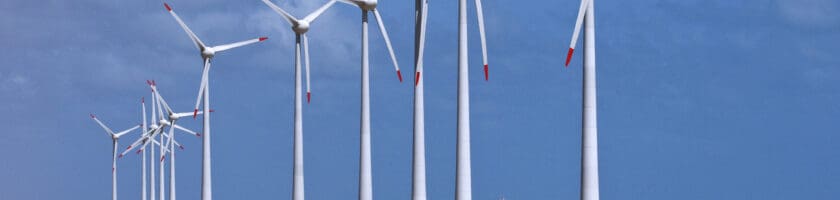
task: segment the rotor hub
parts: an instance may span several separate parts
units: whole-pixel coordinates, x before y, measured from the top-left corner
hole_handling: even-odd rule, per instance
[[[204,58],[213,58],[215,54],[215,51],[209,48],[206,48],[208,49],[204,49],[201,53],[201,56]]]
[[[374,10],[377,6],[378,2],[375,0],[368,0],[364,1],[361,1],[358,3],[361,8],[365,10],[370,11]]]
[[[310,26],[309,22],[308,22],[304,20],[300,20],[296,25],[292,27],[293,31],[294,31],[299,34],[303,34],[307,32],[308,31]]]

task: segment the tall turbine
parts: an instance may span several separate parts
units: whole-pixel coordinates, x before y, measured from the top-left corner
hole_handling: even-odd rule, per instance
[[[378,23],[380,31],[384,39],[395,67],[398,78],[402,83],[402,76],[398,66],[390,40],[380,15],[376,8],[378,3],[377,0],[341,0],[342,2],[356,6],[362,10],[362,50],[361,63],[362,67],[361,74],[361,105],[360,144],[360,165],[359,188],[359,200],[372,200],[372,179],[371,156],[370,129],[370,101],[369,72],[368,18],[368,12],[372,11]]]
[[[415,49],[415,69],[416,73],[415,78],[414,109],[414,131],[413,148],[412,187],[412,200],[426,200],[426,195],[425,138],[424,92],[424,84],[421,78],[423,67],[423,59],[425,43],[426,22],[427,18],[428,1],[424,0],[416,0]]]
[[[204,44],[189,28],[172,9],[168,4],[164,3],[164,6],[190,38],[199,51],[204,62],[204,66],[200,85],[193,117],[195,118],[198,113],[198,107],[203,96],[203,110],[208,111],[210,110],[209,74],[210,62],[216,53],[235,48],[263,41],[268,37],[262,37],[254,39],[222,45],[209,47]],[[212,194],[211,160],[210,131],[210,112],[203,112],[203,134],[204,132],[203,143],[201,196],[202,200],[212,200]]]
[[[470,136],[469,79],[468,56],[467,19],[467,0],[459,0],[459,31],[458,57],[459,61],[458,68],[458,91],[457,150],[456,193],[456,200],[472,200],[471,183],[471,169]],[[475,0],[475,4],[476,8],[482,47],[485,80],[489,80],[488,69],[486,39],[484,28],[483,16],[483,12],[480,0]]]
[[[117,199],[117,173],[116,171],[117,167],[116,163],[118,143],[119,138],[123,136],[140,127],[139,125],[133,127],[117,133],[114,132],[104,124],[92,114],[89,116],[104,129],[107,134],[111,137],[112,141],[112,199],[115,200]]]
[[[294,200],[304,200],[304,195],[303,140],[302,104],[301,95],[301,66],[300,57],[301,37],[303,40],[303,46],[305,54],[307,95],[307,102],[310,102],[311,97],[309,81],[310,83],[310,67],[308,45],[308,39],[305,34],[309,29],[310,24],[325,11],[335,3],[335,0],[331,0],[326,4],[322,6],[314,12],[301,19],[297,19],[281,8],[267,0],[263,0],[263,2],[284,18],[290,25],[296,36],[295,43],[295,98],[294,102],[295,106],[294,117],[294,148],[293,187],[293,193],[292,195]]]
[[[146,172],[146,167],[147,163],[146,158],[146,152],[142,152],[141,169],[141,185],[142,183],[141,189],[142,187],[141,194],[141,200],[147,200],[147,184],[146,179],[147,181]],[[142,112],[142,133],[146,133],[150,129],[147,125],[145,101],[145,98],[141,98]],[[142,134],[141,137],[143,137]]]
[[[581,25],[584,24],[584,59],[582,104],[583,109],[582,137],[581,180],[580,198],[583,200],[599,200],[599,194],[598,155],[597,132],[597,106],[595,48],[594,0],[582,0],[575,26],[575,31],[573,35],[566,61],[566,67],[569,64],[577,41]]]
[[[170,187],[170,200],[174,200],[176,195],[175,184],[175,152],[174,148],[177,144],[181,150],[183,146],[177,143],[175,139],[174,130],[178,129],[195,136],[200,136],[200,134],[185,128],[177,124],[178,119],[192,115],[193,113],[186,112],[178,113],[174,112],[159,92],[154,82],[150,82],[150,86],[155,93],[158,101],[158,109],[162,117],[164,110],[167,117],[165,121],[162,121],[163,124],[169,127],[169,134],[160,134],[161,141],[159,142],[164,143],[164,135],[168,138],[167,143],[163,145],[161,149],[165,149],[170,154],[170,177],[169,181]],[[163,180],[163,167],[161,167],[161,200],[164,196],[163,189],[164,185]],[[163,162],[166,156],[162,151],[161,158],[161,166],[163,166]],[[204,113],[200,111],[196,113]]]

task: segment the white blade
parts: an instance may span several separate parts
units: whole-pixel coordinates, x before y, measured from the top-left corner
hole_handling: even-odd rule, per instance
[[[107,133],[109,136],[113,136],[115,133],[109,128],[105,125],[92,114],[90,114],[91,118],[97,122]]]
[[[304,18],[303,20],[308,22],[311,23],[319,16],[324,12],[337,1],[333,0],[330,0],[330,2],[329,2],[318,9]]]
[[[482,48],[483,58],[484,69],[485,81],[489,80],[489,75],[488,58],[487,51],[486,38],[484,22],[483,8],[482,7],[481,0],[475,0],[475,4],[476,6],[478,23]]]
[[[174,113],[174,112],[168,104],[163,98],[162,95],[160,95],[159,91],[156,90],[156,86],[155,85],[154,89],[157,95],[158,100],[158,104],[163,106],[166,110],[165,110],[167,114],[171,114]],[[164,117],[162,114],[161,117]]]
[[[131,151],[135,148],[142,146],[140,150],[142,151],[142,150],[151,138],[154,135],[152,134],[158,130],[159,129],[154,129],[148,131],[126,148],[126,150],[122,152],[119,156],[120,158],[124,156],[127,153]],[[138,153],[140,152],[139,150]]]
[[[168,12],[172,15],[182,28],[187,34],[194,43],[199,50],[201,50],[205,48],[206,47],[202,41],[197,37],[181,19],[172,9],[167,3],[163,3]]]
[[[209,72],[210,64],[209,59],[205,59],[204,62],[204,68],[202,74],[200,86],[195,105],[193,116],[194,120],[197,116],[198,112],[201,101],[204,95],[204,91],[207,84],[207,76]]]
[[[216,52],[220,52],[231,49],[248,45],[259,42],[264,41],[268,39],[267,37],[260,37],[254,39],[237,42],[229,44],[221,45],[212,47],[212,49],[216,51]]]
[[[171,137],[170,138],[170,134],[174,134],[174,129],[170,128],[170,133],[168,134],[163,134],[164,138],[168,139],[167,140],[166,142],[167,142],[164,146],[166,150],[168,150],[170,146],[168,146],[173,144],[177,146],[182,150],[184,149],[183,145],[182,145]]]
[[[417,50],[417,60],[416,67],[417,65],[415,80],[415,86],[417,86],[421,79],[421,73],[423,70],[423,65],[424,53],[425,43],[426,29],[428,2],[424,2],[423,9],[422,7],[421,24],[420,31],[419,46]]]
[[[200,137],[201,137],[201,134],[191,130],[185,128],[179,125],[174,125],[174,127],[180,130],[195,136]]]
[[[135,129],[140,128],[140,125],[136,125],[138,126],[135,126],[126,130],[122,131],[118,133],[114,134],[116,138],[119,138],[124,135],[131,132],[132,131],[137,130]]]
[[[196,112],[187,112],[177,113],[173,113],[173,117],[176,118],[180,118],[184,117],[191,116],[199,114],[203,114],[203,111],[200,111]]]
[[[379,10],[373,10],[373,12],[377,20],[377,23],[379,26],[380,31],[385,41],[395,68],[400,82],[402,82],[402,78],[401,74],[392,46],[384,24],[378,11]]]
[[[310,82],[310,62],[309,55],[308,42],[308,38],[305,33],[302,36],[304,41],[303,46],[305,54],[304,53],[305,61],[306,80],[307,98],[307,103],[310,103],[311,97],[311,92],[310,87],[311,89]],[[330,1],[333,2],[335,1]]]
[[[589,2],[589,0],[582,0],[581,3],[576,21],[573,34],[572,37],[567,55],[565,65],[567,68],[569,64],[578,40],[579,34],[583,23],[584,15],[588,6]]]
[[[152,95],[151,100],[152,98],[151,107],[152,107],[151,110],[152,114],[151,121],[152,125],[156,125],[158,120],[157,118],[156,111],[156,96],[154,92],[155,91],[152,91]],[[147,80],[147,83],[149,83],[151,82]]]
[[[272,1],[268,0],[262,0],[265,4],[272,8],[275,12],[283,16],[286,21],[291,25],[293,26],[296,25],[298,20],[292,16],[287,12],[278,6],[270,2]]]
[[[143,98],[141,99],[142,111],[142,128],[141,132],[143,132],[147,131],[147,127],[146,111],[145,102],[145,98]]]

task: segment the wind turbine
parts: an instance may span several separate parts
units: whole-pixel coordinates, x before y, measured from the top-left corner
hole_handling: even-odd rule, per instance
[[[459,43],[458,47],[459,57],[458,94],[457,149],[456,194],[456,200],[472,200],[471,183],[471,164],[470,141],[470,130],[469,83],[467,23],[467,0],[459,0]],[[482,48],[485,80],[489,80],[486,41],[483,17],[483,12],[480,0],[475,0],[475,4],[476,8]]]
[[[164,6],[190,38],[199,51],[204,62],[204,66],[202,76],[195,108],[193,115],[194,119],[198,114],[198,107],[203,96],[204,110],[209,111],[210,106],[209,77],[210,62],[216,53],[243,46],[263,41],[268,37],[261,37],[254,39],[222,45],[209,47],[204,44],[189,28],[180,18],[166,2]],[[212,200],[212,194],[211,160],[210,129],[210,112],[203,112],[203,131],[204,135],[203,140],[202,173],[201,194],[202,200]]]
[[[147,181],[146,172],[146,167],[147,163],[146,158],[146,152],[142,152],[141,169],[141,182],[142,184],[141,189],[142,187],[141,194],[141,200],[147,200],[147,184],[146,179]],[[145,134],[148,130],[149,132],[149,128],[147,125],[147,119],[145,103],[145,98],[141,98],[142,116],[142,133]],[[143,135],[140,136],[143,137]]]
[[[311,95],[310,88],[310,67],[308,45],[308,40],[306,33],[309,29],[310,24],[325,11],[335,3],[335,0],[331,0],[326,4],[322,6],[314,12],[301,19],[297,19],[281,8],[267,0],[263,0],[263,2],[284,18],[290,25],[296,36],[295,41],[295,103],[294,120],[294,152],[293,183],[293,200],[304,200],[304,179],[303,156],[303,128],[301,90],[301,70],[300,55],[301,37],[303,40],[303,46],[305,53],[306,74],[307,96],[307,103],[310,102]]]
[[[584,33],[583,89],[583,106],[582,140],[581,179],[581,185],[580,196],[582,200],[599,200],[598,155],[597,132],[597,103],[595,59],[595,35],[594,12],[594,0],[582,0],[566,61],[567,68],[573,54],[580,30],[582,24],[585,26]]]
[[[165,145],[161,145],[163,149],[169,148],[168,150],[170,157],[170,196],[169,200],[173,200],[176,198],[175,179],[175,151],[174,146],[177,145],[183,150],[183,145],[178,144],[175,138],[174,130],[178,129],[192,135],[200,137],[200,134],[185,128],[177,124],[178,119],[189,116],[194,113],[187,112],[179,113],[174,112],[162,96],[157,89],[156,84],[152,81],[149,83],[158,101],[159,112],[165,109],[167,119],[162,121],[165,125],[169,127],[169,134],[160,134],[161,140],[160,142],[163,143],[163,138],[164,136],[168,137],[168,143]],[[163,168],[161,168],[161,199],[163,199],[163,172]],[[162,151],[161,162],[162,167],[165,156]],[[203,113],[201,110],[195,113]]]
[[[421,78],[421,73],[423,70],[423,59],[425,43],[425,38],[428,3],[428,0],[416,0],[415,53],[415,69],[416,73],[415,78],[414,109],[414,131],[412,181],[412,200],[426,200],[425,151],[425,127],[424,104],[424,84]]]
[[[372,199],[371,145],[370,142],[370,107],[369,66],[368,27],[368,12],[372,11],[378,23],[380,31],[384,39],[395,67],[398,78],[402,83],[402,76],[398,66],[390,40],[380,15],[376,7],[378,3],[377,0],[341,0],[342,2],[359,7],[362,11],[362,53],[361,62],[362,66],[361,97],[361,123],[360,138],[361,138],[360,159],[359,200],[368,200]]]
[[[140,127],[140,125],[138,125],[120,132],[115,133],[108,127],[98,119],[97,119],[95,115],[91,114],[90,113],[90,117],[99,124],[112,139],[112,195],[112,199],[115,200],[117,199],[117,174],[116,170],[117,166],[116,163],[118,143],[119,138],[131,132]]]

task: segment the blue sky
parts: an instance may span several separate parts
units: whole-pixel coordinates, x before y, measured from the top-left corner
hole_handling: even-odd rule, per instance
[[[836,199],[840,194],[839,107],[840,91],[840,3],[829,0],[705,1],[695,0],[671,1],[596,1],[601,194],[606,199]],[[107,199],[110,194],[110,141],[87,115],[94,112],[115,130],[139,123],[139,99],[150,94],[144,80],[155,79],[173,109],[191,111],[199,81],[201,61],[188,39],[158,1],[17,1],[0,1],[0,112],[4,131],[0,135],[0,199]],[[579,189],[581,56],[574,57],[570,68],[562,67],[579,0],[517,2],[484,0],[490,60],[490,82],[482,81],[477,26],[470,24],[473,190],[475,199],[576,199]],[[259,1],[174,1],[168,2],[205,43],[220,44],[263,36],[271,37],[267,42],[218,54],[211,73],[213,96],[213,160],[214,196],[218,199],[283,199],[291,197],[293,53],[294,35],[282,19]],[[359,9],[338,3],[311,26],[313,103],[304,106],[306,196],[310,199],[353,199],[357,198],[360,28]],[[456,121],[457,1],[431,0],[426,65],[427,164],[429,199],[454,199]],[[412,79],[399,85],[382,40],[372,26],[371,43],[373,178],[375,199],[406,199],[410,197]],[[379,5],[405,75],[411,74],[413,55],[413,2],[381,1]],[[199,198],[201,140],[180,135],[186,150],[178,153],[178,198]],[[119,160],[120,199],[139,199],[139,156],[131,155]],[[327,0],[311,1],[275,1],[296,16],[303,16]],[[198,130],[201,122],[184,119],[183,125]],[[470,20],[475,23],[474,10],[470,2]]]

